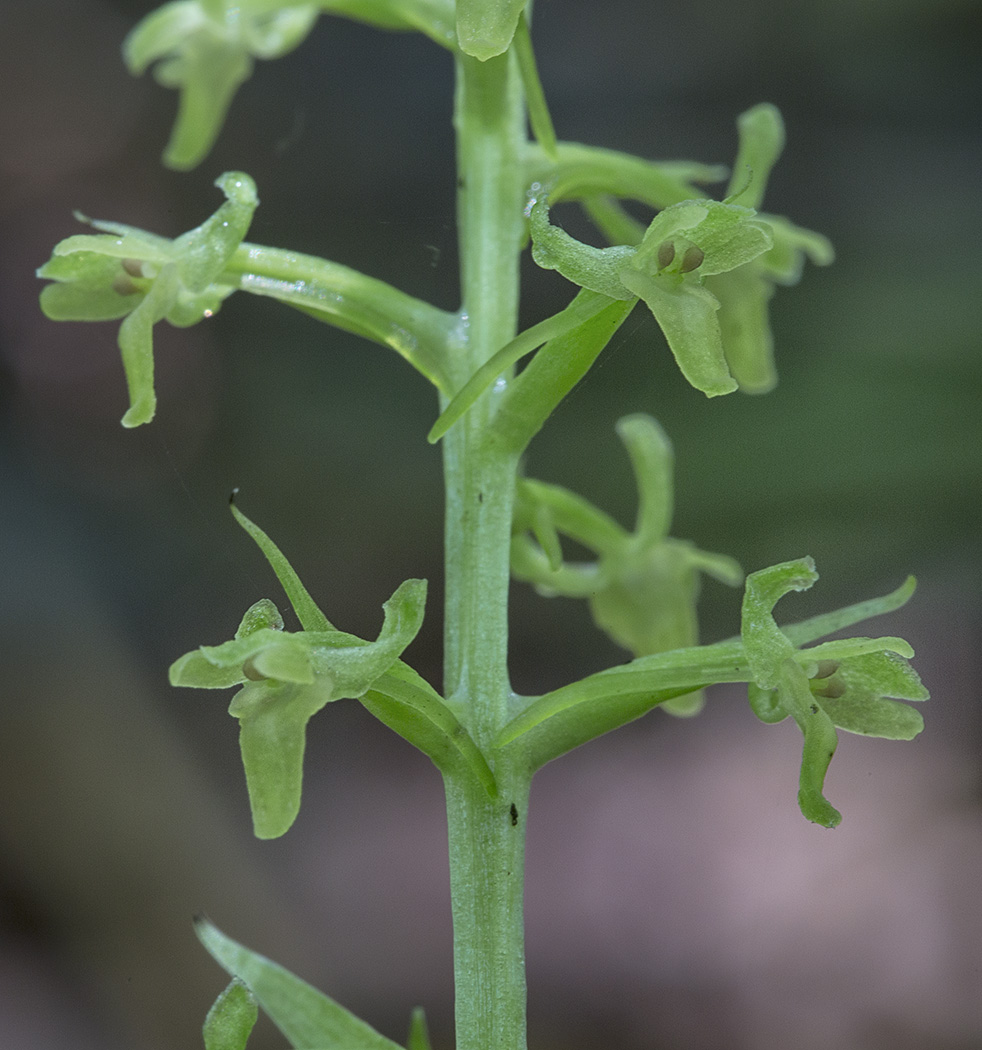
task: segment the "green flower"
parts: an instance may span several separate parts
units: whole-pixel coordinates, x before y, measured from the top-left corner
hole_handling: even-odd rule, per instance
[[[123,318],[118,338],[130,394],[130,406],[121,423],[129,428],[151,421],[155,412],[152,328],[162,318],[179,327],[186,327],[214,314],[235,287],[217,280],[248,230],[258,200],[253,179],[239,172],[223,173],[216,183],[228,200],[202,225],[172,240],[115,222],[91,221],[90,225],[106,233],[71,236],[55,246],[51,260],[37,271],[38,276],[55,281],[43,289],[40,299],[43,312],[52,320],[109,320]]]
[[[581,243],[549,222],[550,193],[535,184],[528,209],[535,262],[545,268],[555,269],[580,286],[616,299],[642,298],[655,317],[686,380],[709,396],[726,394],[740,387],[753,392],[769,389],[774,381],[772,341],[767,320],[767,304],[776,283],[793,283],[799,278],[805,254],[820,265],[832,261],[832,248],[823,237],[756,211],[770,170],[783,144],[783,127],[776,108],[763,104],[742,115],[738,123],[741,143],[728,197],[723,202],[706,199],[682,201],[660,210],[635,246],[625,245],[602,249]]]
[[[282,56],[301,44],[312,28],[319,12],[316,4],[283,5],[275,0],[173,0],[145,17],[126,38],[123,47],[125,61],[132,74],[140,75],[154,62],[161,60],[154,73],[159,83],[181,90],[177,121],[164,154],[164,164],[183,171],[194,167],[207,155],[219,133],[235,91],[251,74],[255,58],[270,59]]]
[[[382,722],[427,754],[441,771],[468,774],[494,799],[498,786],[486,758],[447,702],[400,657],[421,627],[426,593],[425,580],[406,580],[384,605],[384,622],[378,638],[372,643],[335,629],[313,599],[275,542],[231,503],[232,515],[260,548],[283,587],[303,630],[295,633],[286,632],[278,609],[266,598],[248,609],[233,639],[218,646],[202,646],[177,660],[169,670],[172,685],[212,689],[241,686],[228,711],[240,721],[240,745],[256,836],[273,838],[287,832],[300,809],[306,724],[326,704],[344,698],[356,699]]]
[[[617,431],[629,452],[639,494],[639,508],[634,532],[629,533],[601,511],[565,489],[525,479],[519,482],[512,556],[513,571],[518,578],[535,583],[543,593],[587,598],[597,626],[636,657],[679,649],[698,644],[697,602],[702,572],[735,587],[743,578],[739,565],[727,556],[700,551],[690,542],[669,537],[673,505],[673,455],[670,441],[652,418],[639,414],[618,421]],[[557,530],[598,553],[597,561],[585,564],[563,564]],[[701,689],[664,702],[661,706],[672,714],[696,714],[704,703]]]
[[[329,702],[345,698],[360,699],[395,664],[422,624],[426,590],[425,580],[405,581],[384,605],[385,619],[377,641],[372,642],[329,628],[291,633],[283,630],[283,620],[274,603],[265,598],[249,607],[233,639],[219,646],[202,646],[177,660],[170,669],[171,685],[201,688],[243,687],[234,696],[228,711],[240,721],[240,745],[257,837],[277,837],[289,829],[299,811],[306,723]]]
[[[802,650],[801,645],[904,603],[914,590],[913,578],[891,595],[783,629],[777,626],[771,611],[783,594],[808,589],[819,578],[810,557],[773,566],[748,576],[743,606],[741,635],[753,679],[748,687],[750,705],[760,719],[771,724],[793,716],[804,737],[798,800],[802,812],[809,820],[827,827],[837,826],[842,816],[823,796],[824,777],[837,745],[836,726],[853,733],[899,740],[911,740],[924,726],[918,711],[895,700],[924,701],[929,695],[907,659],[914,655],[910,645],[900,638],[854,638],[825,642]]]

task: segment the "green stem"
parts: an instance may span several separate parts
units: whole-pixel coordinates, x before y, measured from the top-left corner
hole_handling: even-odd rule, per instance
[[[471,779],[446,777],[454,940],[457,1050],[524,1050],[526,1043],[523,915],[524,835],[529,774],[520,759],[494,765],[500,793],[494,801]],[[510,533],[517,457],[487,439],[487,424],[499,391],[487,392],[443,442],[446,495],[446,563],[445,694],[484,750],[508,720],[511,693],[507,668],[507,617]],[[455,122],[458,137],[459,221],[462,277],[461,341],[451,367],[455,390],[516,334],[524,198],[521,165],[525,139],[520,78],[511,54],[484,61],[458,56]]]

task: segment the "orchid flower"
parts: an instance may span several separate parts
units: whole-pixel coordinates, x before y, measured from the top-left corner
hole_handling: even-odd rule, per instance
[[[422,625],[427,582],[416,579],[404,581],[383,606],[385,622],[373,643],[336,629],[319,608],[277,545],[232,503],[232,514],[260,548],[281,583],[303,630],[289,633],[274,602],[262,598],[247,610],[232,640],[216,646],[202,646],[180,657],[170,668],[171,685],[207,689],[241,688],[233,697],[228,711],[240,722],[240,745],[256,836],[262,838],[278,837],[288,830],[299,813],[306,729],[309,719],[329,703],[342,699],[358,699],[374,716],[426,753],[441,770],[465,770],[494,798],[498,788],[488,762],[446,701],[400,657]]]
[[[640,499],[635,530],[630,533],[598,509],[566,489],[527,479],[518,482],[516,530],[512,548],[512,569],[517,578],[535,583],[542,593],[587,598],[596,623],[609,637],[637,657],[698,645],[697,602],[702,572],[735,587],[743,581],[741,569],[732,558],[699,550],[692,543],[668,536],[672,518],[673,458],[671,444],[659,425],[648,416],[637,415],[621,419],[616,428],[630,456]],[[598,552],[595,563],[563,564],[557,531]],[[663,702],[662,708],[677,715],[695,714],[702,708],[703,694],[700,690]]]
[[[819,578],[811,558],[801,558],[753,573],[747,579],[742,615],[742,639],[752,677],[748,690],[751,707],[761,720],[772,724],[793,716],[804,737],[798,800],[803,816],[826,827],[836,827],[842,817],[822,794],[826,771],[837,746],[836,727],[858,734],[909,741],[923,729],[923,720],[918,711],[896,700],[924,701],[929,694],[908,662],[914,651],[902,638],[855,638],[829,641],[804,649],[803,644],[903,604],[914,590],[913,577],[891,595],[782,629],[775,622],[771,609],[785,593],[808,589]]]
[[[765,309],[775,283],[794,283],[800,276],[804,255],[821,265],[832,261],[832,248],[823,236],[757,212],[769,172],[783,145],[783,127],[776,108],[762,104],[742,115],[738,123],[741,144],[729,194],[724,201],[701,199],[680,201],[661,209],[636,244],[599,248],[581,243],[549,221],[550,189],[537,183],[532,186],[528,208],[534,260],[544,268],[555,269],[579,286],[618,300],[643,299],[656,319],[685,378],[708,396],[727,394],[740,387],[756,393],[770,388],[774,381],[771,338]]]
[[[221,128],[236,90],[251,74],[255,58],[277,58],[296,48],[308,35],[319,13],[316,4],[283,5],[265,0],[172,0],[145,17],[127,36],[122,50],[130,72],[140,75],[153,63],[160,61],[154,74],[160,84],[181,90],[178,116],[163,158],[166,165],[184,171],[195,167],[209,152]]]
[[[37,276],[55,281],[43,289],[40,299],[43,312],[53,320],[109,320],[123,318],[118,338],[129,389],[130,406],[121,423],[130,428],[149,422],[155,414],[154,371],[152,329],[162,318],[179,327],[187,327],[214,315],[236,286],[218,280],[225,266],[245,236],[258,202],[254,180],[240,172],[227,172],[214,183],[225,193],[227,200],[205,223],[173,240],[118,223],[82,219],[104,233],[75,235],[56,244],[51,260],[37,271]]]

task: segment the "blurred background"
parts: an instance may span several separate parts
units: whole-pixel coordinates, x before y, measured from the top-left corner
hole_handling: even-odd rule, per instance
[[[400,1041],[413,1005],[426,1005],[437,1050],[452,1047],[450,927],[441,787],[436,770],[353,703],[332,705],[310,725],[304,809],[293,831],[277,842],[254,841],[227,696],[169,689],[165,668],[190,647],[229,638],[249,603],[280,592],[263,559],[227,515],[228,493],[277,540],[332,619],[359,635],[377,632],[381,603],[406,576],[430,578],[429,619],[408,657],[434,684],[440,681],[441,497],[438,451],[424,441],[436,409],[429,386],[395,355],[267,302],[234,296],[212,323],[156,331],[158,419],[135,432],[118,427],[127,400],[113,324],[51,324],[38,312],[35,271],[57,241],[79,230],[71,209],[175,236],[202,221],[221,201],[212,180],[231,167],[252,173],[262,198],[249,239],[324,255],[453,309],[457,304],[449,56],[426,41],[324,17],[298,51],[258,69],[238,95],[217,148],[195,173],[171,174],[159,166],[176,95],[124,71],[118,49],[129,27],[156,5],[142,0],[4,0],[0,10],[0,636],[0,1045],[18,1050],[176,1050],[200,1045],[200,1022],[225,979],[193,938],[190,917],[203,911],[230,934],[308,978]],[[770,182],[766,207],[831,236],[839,259],[772,301],[781,386],[768,397],[707,400],[683,383],[651,319],[638,310],[530,449],[528,473],[576,488],[630,524],[635,497],[613,422],[632,410],[657,415],[676,442],[676,535],[736,556],[748,571],[806,553],[816,557],[822,582],[780,608],[791,619],[891,590],[911,571],[921,582],[913,603],[868,629],[907,636],[931,693],[926,730],[913,745],[843,738],[826,787],[846,819],[833,834],[803,822],[795,803],[799,739],[795,727],[757,724],[737,690],[719,690],[700,719],[682,723],[656,713],[549,766],[537,778],[529,820],[528,951],[532,1047],[704,1050],[975,1048],[982,1044],[980,620],[982,217],[982,7],[972,0],[605,0],[535,0],[535,39],[559,137],[665,158],[732,161],[737,113],[763,99],[779,105],[789,145]],[[584,606],[515,589],[512,652],[515,689],[537,693],[626,657],[592,628]],[[523,321],[533,324],[569,300],[566,282],[530,266]],[[706,642],[735,633],[740,595],[707,583],[702,614]],[[274,1050],[285,1042],[263,1023],[249,1047]]]

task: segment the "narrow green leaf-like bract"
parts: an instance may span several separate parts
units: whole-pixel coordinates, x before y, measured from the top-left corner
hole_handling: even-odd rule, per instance
[[[216,961],[231,975],[245,984],[264,1011],[294,1047],[322,1050],[403,1050],[338,1003],[274,962],[234,941],[205,919],[196,919],[195,930],[202,943]]]
[[[405,1050],[432,1050],[432,1045],[429,1036],[425,1013],[421,1007],[417,1007],[412,1012],[408,1036]]]

